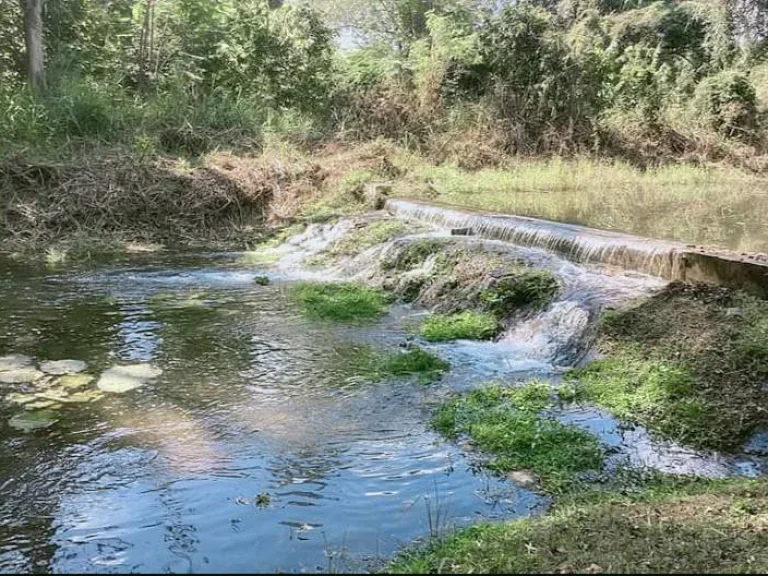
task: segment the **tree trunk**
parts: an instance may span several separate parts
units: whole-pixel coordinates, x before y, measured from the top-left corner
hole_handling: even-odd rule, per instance
[[[44,0],[26,0],[24,21],[28,79],[31,86],[34,90],[39,90],[45,88],[45,72],[43,26],[42,12]]]

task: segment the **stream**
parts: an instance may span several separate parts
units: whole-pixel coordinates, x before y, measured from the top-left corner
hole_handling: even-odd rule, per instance
[[[397,351],[425,310],[394,304],[385,318],[372,325],[336,325],[304,319],[287,298],[286,285],[299,278],[363,277],[382,247],[373,248],[332,271],[302,271],[299,256],[313,253],[339,235],[339,225],[316,226],[290,241],[290,253],[273,267],[239,264],[236,253],[172,253],[135,256],[98,264],[53,268],[5,260],[0,265],[0,354],[26,354],[36,361],[74,359],[85,361],[95,376],[116,364],[153,363],[164,373],[138,390],[62,407],[59,421],[50,428],[26,434],[5,424],[21,409],[7,402],[0,403],[0,572],[327,572],[375,570],[411,541],[440,535],[454,527],[544,513],[548,498],[478,469],[470,456],[429,429],[430,412],[445,395],[491,381],[512,384],[531,377],[554,380],[585,356],[585,345],[600,310],[653,292],[664,284],[652,277],[569,262],[542,250],[471,238],[456,241],[481,242],[556,273],[562,288],[557,300],[539,314],[516,321],[498,342],[419,343],[452,363],[452,370],[438,382],[427,386],[409,379],[364,382],[345,361],[351,348],[364,344]],[[558,411],[556,417],[593,431],[610,447],[613,464],[714,477],[761,474],[766,464],[758,457],[698,453],[650,438],[642,428],[622,426],[606,414],[587,406]],[[265,274],[272,280],[266,287],[255,284],[254,277]]]

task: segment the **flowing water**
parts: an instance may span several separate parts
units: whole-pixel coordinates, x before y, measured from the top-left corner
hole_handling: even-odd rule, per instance
[[[61,409],[60,421],[48,430],[25,435],[4,424],[19,408],[0,404],[0,571],[83,572],[339,571],[372,569],[411,540],[441,533],[453,526],[541,513],[549,503],[542,496],[481,472],[455,445],[443,441],[429,430],[429,412],[444,395],[492,380],[513,383],[530,376],[554,378],[582,357],[599,309],[651,292],[663,284],[651,277],[578,266],[543,251],[487,241],[486,246],[556,272],[563,288],[556,302],[536,316],[519,319],[498,343],[459,342],[429,346],[454,366],[440,382],[429,386],[406,380],[365,382],[345,361],[351,349],[362,344],[394,350],[407,339],[409,327],[425,311],[396,305],[381,322],[363,326],[338,326],[304,320],[286,296],[285,284],[308,273],[296,266],[302,257],[340,234],[341,225],[315,227],[292,242],[280,264],[268,271],[236,264],[234,254],[152,255],[90,267],[53,270],[9,262],[0,266],[0,354],[22,353],[41,361],[71,358],[86,361],[94,375],[117,363],[151,362],[164,370],[162,377],[135,391]],[[624,429],[606,415],[586,407],[556,415],[594,431],[612,448],[614,462],[710,476],[760,473],[763,465],[757,458],[730,459],[714,454],[699,454],[651,440],[641,428]],[[382,247],[371,249],[340,268],[314,276],[344,275],[363,278]],[[256,286],[254,276],[266,273],[274,279],[270,286]]]
[[[679,243],[638,237],[616,232],[586,228],[581,226],[510,215],[491,215],[426,204],[416,201],[391,199],[386,202],[387,209],[400,216],[422,220],[445,227],[468,229],[481,236],[525,246],[536,247],[563,254],[569,259],[578,262],[608,264],[669,279],[675,279],[680,273],[680,255],[686,246]]]

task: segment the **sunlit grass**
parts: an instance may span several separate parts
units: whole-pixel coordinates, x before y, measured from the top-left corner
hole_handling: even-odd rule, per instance
[[[762,520],[768,510],[768,485],[762,481],[730,480],[726,481],[669,479],[638,492],[607,495],[596,502],[582,501],[558,506],[547,515],[503,523],[481,524],[432,542],[424,548],[402,552],[388,567],[388,572],[405,574],[450,573],[462,574],[493,573],[499,574],[524,573],[760,573],[768,570],[768,539]]]
[[[344,352],[344,361],[350,370],[361,376],[372,381],[378,381],[393,378],[408,378],[413,377],[422,383],[427,384],[439,379],[443,373],[450,369],[450,364],[438,356],[417,346],[391,351],[381,351],[368,346],[350,348]]]
[[[546,384],[533,383],[521,388],[514,388],[491,385],[476,389],[466,395],[455,397],[440,407],[433,418],[433,428],[452,440],[465,435],[488,459],[486,466],[502,473],[528,469],[537,475],[546,489],[555,492],[565,491],[574,486],[584,473],[602,469],[604,455],[598,439],[585,431],[538,414],[549,404],[550,391]]]

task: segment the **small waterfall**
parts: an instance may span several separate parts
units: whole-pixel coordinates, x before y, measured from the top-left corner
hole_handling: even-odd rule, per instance
[[[614,232],[592,229],[576,225],[551,222],[527,217],[500,215],[486,215],[448,207],[431,205],[411,200],[387,199],[385,208],[398,217],[424,221],[445,228],[468,228],[481,237],[556,252],[575,262],[604,264],[644,273],[670,280],[684,278],[684,266],[683,257],[685,246],[677,243],[638,237]]]
[[[588,340],[587,335],[590,329],[591,313],[578,302],[570,300],[556,302],[546,310],[523,322],[513,325],[501,339],[501,344],[512,345],[525,350],[529,357],[558,365],[572,365],[584,351]]]

